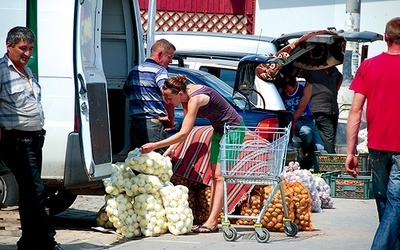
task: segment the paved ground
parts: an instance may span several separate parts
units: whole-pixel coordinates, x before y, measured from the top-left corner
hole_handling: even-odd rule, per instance
[[[294,237],[288,237],[283,233],[271,233],[271,237],[268,243],[258,243],[254,237],[254,229],[250,227],[238,227],[234,225],[238,232],[239,238],[234,242],[226,242],[222,232],[213,234],[196,234],[192,233],[188,235],[176,236],[165,234],[159,237],[136,238],[127,240],[111,232],[101,232],[94,229],[96,226],[94,221],[97,212],[104,203],[103,197],[95,196],[79,196],[75,203],[65,212],[54,218],[54,222],[57,232],[57,241],[62,244],[63,249],[68,250],[91,249],[196,249],[243,249],[247,248],[256,249],[343,249],[361,250],[369,249],[378,223],[374,200],[333,199],[335,209],[326,209],[321,213],[313,213],[312,221],[315,231],[307,232],[301,231]],[[0,230],[0,250],[14,249],[18,237],[2,236]]]
[[[334,199],[336,209],[327,209],[320,213],[313,213],[312,219],[314,227],[314,231],[307,232],[301,231],[294,237],[288,237],[283,233],[271,233],[271,239],[266,243],[259,243],[255,240],[253,227],[237,227],[239,238],[236,242],[228,242],[224,240],[222,232],[214,234],[192,234],[178,237],[167,234],[157,237],[146,238],[139,240],[132,240],[110,247],[114,250],[143,249],[158,249],[162,250],[187,249],[217,249],[219,250],[242,249],[295,250],[335,250],[340,249],[363,250],[369,249],[377,226],[377,219],[374,200],[366,200]]]
[[[65,212],[53,218],[53,222],[57,232],[56,238],[58,242],[62,244],[63,249],[67,250],[90,249],[102,249],[107,248],[114,243],[119,241],[121,238],[120,236],[112,233],[104,233],[93,229],[96,225],[95,220],[97,213],[104,203],[104,198],[100,196],[78,196],[78,197],[74,204]],[[1,236],[1,230],[0,233],[0,250],[16,249],[15,245],[19,237]]]

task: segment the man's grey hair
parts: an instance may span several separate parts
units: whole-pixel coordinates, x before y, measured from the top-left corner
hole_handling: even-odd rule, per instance
[[[36,38],[35,33],[34,35],[33,31],[26,27],[20,26],[18,26],[13,28],[8,32],[6,40],[6,43],[10,43],[13,48],[16,44],[18,44],[21,40],[25,40],[31,43],[35,42]]]

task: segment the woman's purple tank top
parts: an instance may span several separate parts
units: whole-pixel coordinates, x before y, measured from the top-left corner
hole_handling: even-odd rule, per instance
[[[223,135],[224,129],[224,124],[236,126],[240,125],[243,119],[229,103],[217,92],[213,89],[206,86],[203,87],[195,91],[188,96],[192,97],[200,94],[204,94],[210,96],[210,100],[208,104],[199,108],[197,115],[198,118],[207,118],[210,122],[215,131]]]

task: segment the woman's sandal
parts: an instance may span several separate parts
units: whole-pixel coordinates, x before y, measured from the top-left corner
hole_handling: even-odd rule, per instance
[[[219,228],[217,227],[213,229],[204,225],[198,225],[198,227],[196,228],[192,228],[192,231],[198,233],[215,233],[219,232]]]
[[[197,225],[193,225],[191,229],[193,230],[191,231],[196,230],[204,224],[199,224]]]

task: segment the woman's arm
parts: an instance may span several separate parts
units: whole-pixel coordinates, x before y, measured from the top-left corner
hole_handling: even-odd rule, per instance
[[[186,139],[192,129],[194,125],[198,110],[201,106],[205,105],[204,103],[205,99],[210,98],[205,95],[199,95],[191,98],[188,102],[187,108],[187,113],[184,118],[180,131],[173,135],[165,139],[158,142],[144,144],[141,148],[141,153],[148,153],[156,149],[165,147],[174,144],[178,143]]]

